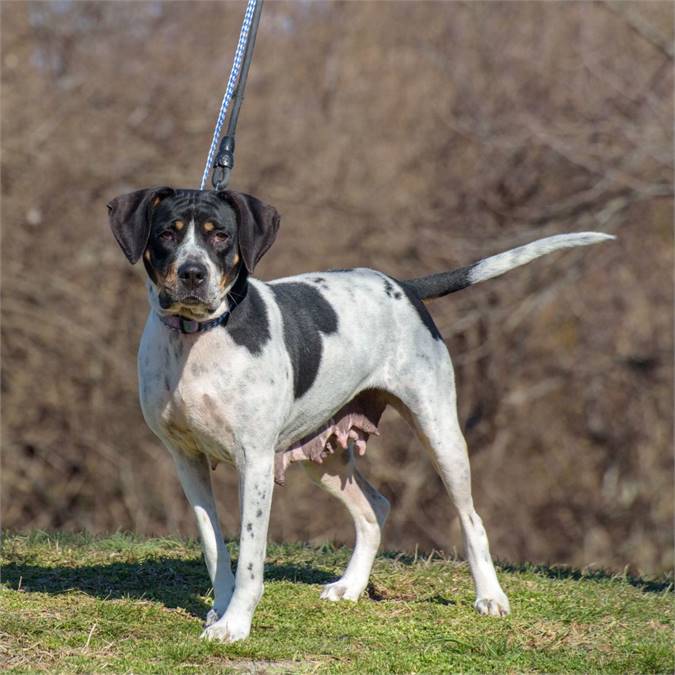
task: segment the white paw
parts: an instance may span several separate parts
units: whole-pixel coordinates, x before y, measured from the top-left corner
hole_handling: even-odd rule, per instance
[[[222,613],[218,613],[215,609],[210,609],[206,616],[204,627],[207,628],[216,623],[219,619]]]
[[[478,614],[494,616],[505,616],[510,614],[510,607],[508,599],[504,593],[497,593],[494,598],[487,597],[479,598],[475,602],[474,606]]]
[[[366,586],[364,585],[357,585],[341,579],[338,581],[325,585],[320,597],[332,601],[347,600],[355,602],[358,600]]]
[[[222,593],[218,594],[214,600],[213,607],[208,612],[205,619],[205,623],[204,627],[207,628],[217,622],[225,613],[228,607],[234,591],[234,586]]]
[[[250,621],[243,617],[239,618],[232,616],[228,617],[226,613],[223,617],[211,624],[207,625],[200,638],[211,641],[218,641],[226,643],[230,643],[246,639],[250,633]],[[207,614],[207,623],[209,618]]]

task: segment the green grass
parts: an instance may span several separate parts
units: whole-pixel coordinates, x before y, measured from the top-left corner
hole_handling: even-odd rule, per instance
[[[250,639],[230,646],[199,641],[203,617],[210,606],[209,583],[197,542],[172,539],[145,539],[119,534],[104,538],[37,533],[29,536],[5,535],[2,547],[2,584],[0,588],[0,670],[7,671],[216,673],[250,671],[261,673],[302,672],[325,673],[570,672],[673,673],[673,594],[669,581],[613,577],[600,571],[589,574],[567,569],[501,566],[498,572],[514,613],[505,619],[478,616],[473,609],[473,589],[466,564],[450,560],[414,560],[406,556],[382,555],[376,562],[368,594],[358,604],[319,601],[320,585],[334,579],[348,561],[348,549],[270,545],[267,561],[265,594],[255,615]]]

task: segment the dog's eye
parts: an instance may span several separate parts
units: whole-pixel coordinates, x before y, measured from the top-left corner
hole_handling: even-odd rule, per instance
[[[226,242],[229,238],[229,236],[226,232],[222,231],[215,231],[211,236],[212,242],[216,244],[222,244]]]
[[[171,230],[164,230],[164,231],[160,233],[159,237],[162,241],[166,242],[170,242],[174,241],[175,237],[175,233]]]

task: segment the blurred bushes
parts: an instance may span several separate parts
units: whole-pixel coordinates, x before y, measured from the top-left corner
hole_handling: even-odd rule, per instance
[[[618,234],[616,243],[558,254],[484,285],[430,305],[456,363],[461,416],[472,456],[475,501],[486,522],[493,552],[499,558],[659,571],[672,565],[672,295],[673,6],[669,3],[272,3],[265,8],[241,122],[233,186],[262,196],[283,213],[280,240],[258,269],[262,279],[329,267],[372,266],[402,278],[451,268],[544,235],[593,228]],[[120,192],[155,184],[197,186],[243,13],[242,3],[180,2],[2,3],[2,387],[3,439],[2,510],[4,527],[195,532],[168,456],[143,424],[136,393],[135,352],[147,309],[142,270],[129,268],[107,229],[105,202]],[[384,434],[366,453],[366,472],[394,503],[384,545],[392,549],[460,547],[457,522],[437,477],[404,423],[388,412]],[[275,497],[272,538],[353,541],[350,520],[296,468]],[[215,475],[226,533],[234,537],[238,525],[236,476],[222,466]]]

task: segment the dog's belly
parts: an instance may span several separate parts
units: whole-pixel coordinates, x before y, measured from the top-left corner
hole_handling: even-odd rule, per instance
[[[353,448],[359,456],[365,454],[367,441],[371,434],[379,434],[378,429],[379,420],[387,404],[386,396],[377,391],[366,391],[361,393],[335,413],[336,414],[305,437],[287,447],[281,446],[277,450],[275,457],[275,482],[280,485],[285,485],[285,476],[288,466],[293,463],[303,461],[310,461],[321,464],[331,454]]]

